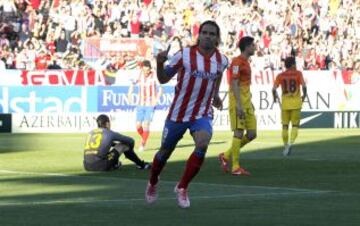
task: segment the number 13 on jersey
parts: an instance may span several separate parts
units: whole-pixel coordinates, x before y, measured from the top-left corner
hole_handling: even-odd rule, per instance
[[[102,137],[103,139],[102,133],[96,133],[92,134],[89,134],[86,140],[85,146],[85,150],[98,149],[101,143]]]

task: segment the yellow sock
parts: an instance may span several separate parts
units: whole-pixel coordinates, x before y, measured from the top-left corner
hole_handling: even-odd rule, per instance
[[[294,143],[296,138],[297,138],[298,132],[298,127],[292,127],[291,132],[290,143],[293,144]]]
[[[224,155],[225,159],[229,160],[231,158],[233,147],[234,149],[237,145],[237,140],[239,140],[238,138],[234,137],[233,137],[231,146],[225,153],[224,151]]]
[[[232,170],[237,169],[239,166],[240,168],[239,162],[239,158],[241,143],[241,139],[237,138],[238,137],[233,137],[232,147],[231,152],[232,150]]]
[[[288,143],[288,129],[284,129],[283,127],[282,133],[282,137],[284,145],[287,145]]]
[[[241,144],[240,148],[244,147],[246,144],[250,142],[250,140],[246,137],[248,136],[243,136],[243,138],[241,140]]]
[[[228,150],[224,152],[224,157],[227,161],[228,160],[231,158],[232,148],[233,144],[232,144]],[[233,139],[232,142],[233,143]]]

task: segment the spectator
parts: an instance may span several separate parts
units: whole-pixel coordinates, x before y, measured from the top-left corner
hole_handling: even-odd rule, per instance
[[[67,8],[64,10],[64,14],[63,16],[64,18],[63,23],[63,27],[65,31],[65,34],[66,40],[70,41],[70,39],[72,34],[76,29],[76,21],[75,17],[71,14],[71,8]]]
[[[26,69],[26,65],[27,57],[25,53],[25,50],[20,50],[17,48],[15,48],[14,51],[16,55],[15,60],[16,64],[15,62],[15,68],[18,69]]]
[[[138,17],[134,12],[131,17],[130,25],[130,29],[131,37],[135,38],[139,37],[140,33],[141,23]]]
[[[69,43],[67,39],[66,40],[66,35],[64,30],[62,30],[60,34],[60,37],[56,40],[55,41],[56,53],[61,56],[65,53],[69,46]]]
[[[48,68],[48,63],[50,62],[51,58],[50,56],[45,49],[41,49],[35,59],[35,68],[38,70],[43,70]]]
[[[16,4],[15,6],[14,0],[9,0],[5,1],[1,1],[0,4],[0,5],[2,8],[2,15],[3,19],[9,21],[13,21],[15,18],[17,11]]]
[[[34,43],[32,39],[31,40],[27,40],[24,44],[24,48],[23,50],[27,60],[26,59],[25,66],[26,70],[31,70],[35,69],[35,64],[36,52]]]
[[[20,40],[20,41],[24,42],[28,39],[30,38],[30,33],[28,29],[28,27],[24,22],[21,26],[21,30],[18,35]]]
[[[219,46],[224,53],[231,53],[238,40],[245,35],[253,35],[255,39],[259,41],[260,47],[255,55],[274,66],[274,69],[282,69],[277,67],[279,58],[283,59],[289,55],[292,49],[298,53],[304,53],[305,58],[303,63],[297,63],[299,69],[306,69],[310,59],[307,54],[311,47],[319,47],[314,50],[315,61],[320,69],[326,68],[329,56],[338,68],[347,67],[353,67],[360,49],[359,41],[360,37],[360,6],[358,1],[309,1],[305,0],[289,1],[262,0],[254,1],[197,1],[193,0],[187,1],[171,0],[139,1],[121,0],[72,1],[10,0],[1,0],[0,5],[0,34],[5,34],[7,40],[1,40],[1,42],[8,42],[12,50],[17,46],[20,53],[22,47],[15,44],[19,40],[23,43],[32,36],[37,40],[46,40],[46,45],[50,50],[53,41],[58,40],[62,29],[65,33],[65,38],[68,42],[72,42],[72,34],[76,32],[82,41],[86,38],[151,37],[161,37],[166,33],[166,40],[160,39],[160,46],[174,36],[181,36],[185,45],[192,45],[191,40],[197,39],[199,23],[208,19],[216,20],[222,27],[222,38],[224,42]],[[65,41],[61,41],[56,44],[62,50],[56,52],[63,53],[67,50]],[[323,49],[330,50],[324,53]]]
[[[48,65],[47,69],[62,69],[60,65],[58,63],[55,56],[53,56],[52,61],[52,63]]]
[[[2,33],[4,34],[1,34],[0,39],[0,46],[2,47],[6,46],[9,47],[10,45],[10,43],[6,35],[7,34]]]

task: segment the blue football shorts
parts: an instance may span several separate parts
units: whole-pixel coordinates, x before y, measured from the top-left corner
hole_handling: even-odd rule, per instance
[[[166,149],[167,150],[174,150],[179,140],[180,141],[181,140],[187,129],[189,129],[191,134],[197,131],[207,131],[211,137],[213,132],[212,127],[212,119],[208,117],[204,117],[202,118],[194,120],[196,121],[182,122],[175,122],[170,120],[166,120],[165,123],[162,135],[162,140],[161,144],[162,148]]]
[[[151,122],[153,118],[154,112],[154,107],[150,106],[138,106],[136,110],[136,121],[138,122],[142,122],[146,121]]]

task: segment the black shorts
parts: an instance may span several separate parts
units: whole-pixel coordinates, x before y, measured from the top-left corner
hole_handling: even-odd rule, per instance
[[[109,152],[107,156],[107,159],[100,159],[94,156],[94,158],[85,158],[84,163],[83,161],[85,170],[90,171],[107,171],[115,169],[118,164],[119,160],[119,156],[120,156],[118,152],[114,150],[113,150]]]

